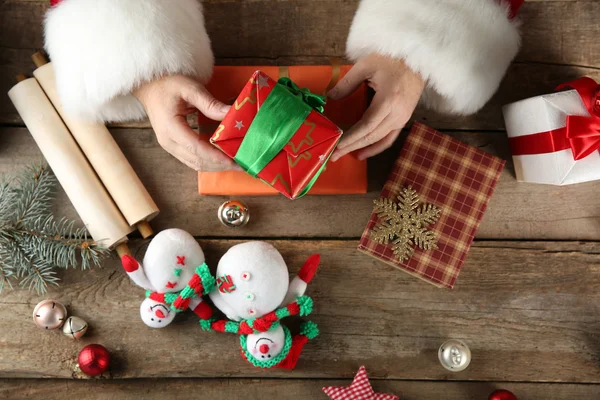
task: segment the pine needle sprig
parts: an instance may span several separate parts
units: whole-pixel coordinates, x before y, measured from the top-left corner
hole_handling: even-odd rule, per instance
[[[57,220],[52,214],[52,205],[56,180],[47,166],[28,167],[21,175],[13,179],[3,179],[0,183],[0,293],[6,287],[12,288],[11,280],[19,281],[19,285],[35,291],[39,294],[47,291],[48,285],[57,285],[59,280],[56,274],[56,269],[77,268],[86,269],[101,265],[102,260],[108,256],[108,250],[90,238],[86,229],[76,227],[74,221],[63,218]]]

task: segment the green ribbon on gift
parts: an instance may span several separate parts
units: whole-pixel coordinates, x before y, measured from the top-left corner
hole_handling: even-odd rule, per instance
[[[326,103],[326,97],[321,95],[314,94],[307,88],[300,88],[289,78],[285,77],[279,79],[278,84],[285,86],[290,92],[296,96],[301,97],[303,101],[317,111],[322,114],[324,111],[324,107]]]
[[[326,97],[312,93],[306,88],[301,89],[288,78],[281,78],[272,90],[267,98],[263,103],[250,126],[234,158],[237,163],[251,176],[256,177],[263,169],[288,143],[301,126],[313,109],[323,114]],[[323,170],[325,163],[323,165],[303,190],[298,197],[305,195],[312,187]]]

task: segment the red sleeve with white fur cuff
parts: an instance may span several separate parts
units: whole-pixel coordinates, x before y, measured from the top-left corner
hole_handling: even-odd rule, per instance
[[[427,106],[440,112],[463,115],[477,112],[494,94],[510,63],[518,52],[520,41],[517,22],[509,18],[511,12],[509,4],[494,0],[362,0],[354,19],[347,42],[347,51],[349,58],[355,61],[371,53],[377,53],[403,59],[408,67],[422,76],[427,84],[421,100]]]
[[[212,72],[213,57],[200,3],[196,0],[159,1],[153,0],[65,0],[59,2],[47,12],[45,20],[45,47],[51,59],[55,71],[58,92],[65,111],[76,118],[99,121],[120,121],[141,119],[145,117],[145,109],[131,93],[140,84],[165,75],[182,74],[195,77],[202,81],[207,81]]]

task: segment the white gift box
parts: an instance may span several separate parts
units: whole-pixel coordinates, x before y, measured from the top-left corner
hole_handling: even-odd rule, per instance
[[[577,90],[570,90],[534,97],[509,104],[503,107],[503,111],[506,128],[509,139],[559,129],[565,127],[567,122],[567,116],[590,116]],[[544,154],[513,155],[514,164],[517,180],[526,182],[557,185],[561,186],[600,179],[600,154],[597,150],[583,159],[575,160],[571,148]]]

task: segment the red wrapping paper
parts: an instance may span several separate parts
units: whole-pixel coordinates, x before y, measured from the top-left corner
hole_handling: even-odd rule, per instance
[[[256,176],[292,200],[297,197],[321,168],[335,148],[342,134],[342,130],[317,111],[312,110],[304,122],[285,147]],[[252,122],[273,88],[277,83],[260,71],[256,71],[244,87],[231,109],[210,139],[211,143],[220,149],[230,157],[234,158]]]

